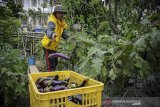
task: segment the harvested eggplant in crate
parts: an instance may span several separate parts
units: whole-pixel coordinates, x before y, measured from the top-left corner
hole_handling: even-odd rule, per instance
[[[45,72],[41,73],[29,74],[29,82],[30,100],[31,104],[30,107],[84,107],[88,106],[93,107],[101,107],[101,96],[103,88],[103,83],[97,81],[90,78],[88,78],[75,72],[71,71],[58,71],[54,72]]]

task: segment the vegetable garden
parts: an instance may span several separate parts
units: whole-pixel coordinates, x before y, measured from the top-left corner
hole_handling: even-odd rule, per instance
[[[103,5],[101,0],[61,0],[62,4],[66,7],[68,13],[65,18],[68,23],[69,27],[68,31],[69,37],[67,40],[61,40],[58,51],[62,53],[66,54],[70,57],[69,61],[59,60],[58,70],[68,69],[76,72],[104,83],[103,100],[109,97],[128,97],[128,87],[131,86],[135,89],[130,97],[145,97],[142,95],[137,93],[139,87],[145,95],[149,97],[159,97],[160,95],[160,31],[160,0],[106,0],[108,1],[106,6]],[[1,100],[0,103],[7,107],[11,107],[17,100],[18,96],[29,96],[28,90],[27,67],[28,69],[27,60],[23,55],[23,47],[21,41],[22,36],[19,35],[20,22],[17,15],[18,12],[24,12],[21,6],[17,5],[12,5],[8,3],[6,7],[0,6],[0,46],[1,50],[0,55],[0,96]],[[43,53],[43,49],[40,42],[35,45],[35,58],[44,61]],[[74,28],[75,23],[79,25],[79,29]],[[137,85],[141,82],[142,86]]]

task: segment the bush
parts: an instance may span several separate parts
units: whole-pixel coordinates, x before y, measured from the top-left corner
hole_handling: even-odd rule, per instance
[[[26,60],[21,57],[21,54],[19,49],[14,49],[13,47],[18,44],[18,39],[16,39],[18,32],[18,28],[20,27],[20,23],[19,20],[14,17],[13,16],[12,11],[5,7],[1,7],[0,5],[1,12],[0,21],[1,34],[0,45],[1,50],[0,55],[0,81],[1,79],[0,86],[0,93],[1,103],[2,103],[6,106],[11,106],[13,104],[14,100],[23,95],[27,92],[27,75],[26,77],[27,71],[27,65]]]

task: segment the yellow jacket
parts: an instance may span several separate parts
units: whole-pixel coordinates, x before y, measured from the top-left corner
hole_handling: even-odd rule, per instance
[[[58,45],[60,41],[62,34],[65,28],[66,29],[67,28],[67,24],[64,20],[60,21],[57,19],[56,18],[54,15],[50,15],[49,20],[48,18],[48,22],[52,21],[55,25],[55,27],[54,31],[56,35],[55,39],[51,39],[45,34],[42,40],[42,46],[47,49],[52,50],[57,50]]]

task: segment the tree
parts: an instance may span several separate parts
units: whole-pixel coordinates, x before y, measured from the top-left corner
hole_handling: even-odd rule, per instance
[[[107,23],[106,16],[107,15],[103,14],[107,12],[105,8],[102,5],[102,1],[98,0],[90,1],[91,0],[84,1],[86,0],[79,0],[77,1],[71,0],[67,1],[62,1],[62,3],[68,10],[68,15],[69,19],[71,19],[72,20],[67,20],[71,22],[70,24],[72,25],[77,22],[79,22],[86,32],[88,32],[88,34],[92,34],[92,35],[95,39],[100,34],[102,34],[102,31],[106,30],[105,32],[107,32],[106,28],[108,26]]]
[[[14,0],[10,0],[8,1],[6,6],[10,9],[15,17],[18,18],[20,17],[19,12],[22,12],[23,10],[23,6],[20,4],[15,4]]]

